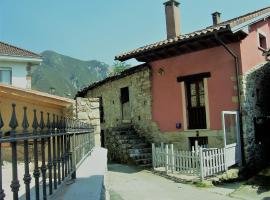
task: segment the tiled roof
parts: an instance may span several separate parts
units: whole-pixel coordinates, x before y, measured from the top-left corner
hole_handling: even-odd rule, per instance
[[[41,56],[40,55],[24,49],[19,48],[9,44],[2,42],[0,42],[0,56],[10,56],[19,57],[36,58],[41,58]]]
[[[143,70],[148,68],[150,67],[146,64],[142,64],[142,65],[135,66],[125,70],[116,75],[112,76],[110,76],[100,81],[93,83],[87,87],[83,88],[82,90],[78,91],[75,97],[84,97],[87,93],[90,90],[100,86],[104,84],[127,76]]]
[[[139,48],[122,54],[115,57],[116,60],[124,61],[125,60],[132,58],[137,55],[146,52],[163,47],[173,45],[179,42],[185,41],[185,40],[194,38],[204,36],[210,33],[213,33],[225,30],[229,30],[229,31],[234,27],[235,27],[255,18],[270,12],[270,7],[266,7],[266,8],[261,9],[235,18],[227,21],[225,21],[217,25],[208,27],[204,29],[200,30],[190,33],[182,35],[180,35],[174,38],[168,39],[148,45]]]

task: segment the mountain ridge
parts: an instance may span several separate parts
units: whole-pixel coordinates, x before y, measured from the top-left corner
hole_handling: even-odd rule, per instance
[[[103,62],[96,60],[89,60],[85,61],[58,53],[51,50],[47,50],[41,53],[43,60],[42,64],[34,69],[32,75],[32,89],[38,90],[44,92],[50,93],[54,87],[55,92],[54,94],[61,96],[72,98],[74,97],[77,91],[85,87],[94,82],[104,79],[108,75],[109,69],[109,65]]]

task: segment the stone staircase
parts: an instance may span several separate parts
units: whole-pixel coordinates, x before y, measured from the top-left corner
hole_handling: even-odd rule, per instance
[[[109,140],[111,145],[106,144],[109,152],[109,159],[123,163],[134,164],[138,166],[145,167],[151,167],[152,165],[152,155],[151,144],[146,141],[145,138],[140,136],[133,127],[133,126],[129,124],[125,124],[117,128],[113,128],[107,136],[106,139]]]

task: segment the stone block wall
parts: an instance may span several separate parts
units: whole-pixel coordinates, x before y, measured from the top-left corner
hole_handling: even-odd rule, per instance
[[[99,103],[99,99],[97,98],[77,98],[75,103],[73,112],[75,112],[76,118],[86,123],[91,124],[94,129],[95,145],[96,146],[101,146],[100,137],[100,118]]]
[[[132,124],[145,132],[150,129],[152,123],[151,106],[151,81],[150,83],[151,75],[150,68],[146,68],[140,71],[123,78],[106,83],[98,87],[88,91],[86,98],[97,98],[102,97],[103,102],[104,114],[104,123],[101,125],[103,130],[105,130],[105,134],[108,134],[110,128],[117,127],[123,123],[122,118],[122,111],[120,99],[120,90],[125,87],[129,87],[129,99],[131,114],[130,112],[131,120]]]
[[[241,77],[242,86],[241,89],[241,102],[242,110],[243,132],[243,137],[245,158],[247,163],[247,167],[253,169],[257,168],[264,163],[265,159],[265,155],[264,150],[265,148],[263,144],[257,144],[255,140],[255,134],[254,117],[266,116],[270,114],[269,104],[270,84],[270,63],[263,63],[249,71]]]

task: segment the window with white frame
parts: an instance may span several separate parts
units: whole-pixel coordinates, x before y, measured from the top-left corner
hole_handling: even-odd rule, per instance
[[[0,83],[11,84],[12,82],[12,72],[11,68],[1,68],[0,66]]]

